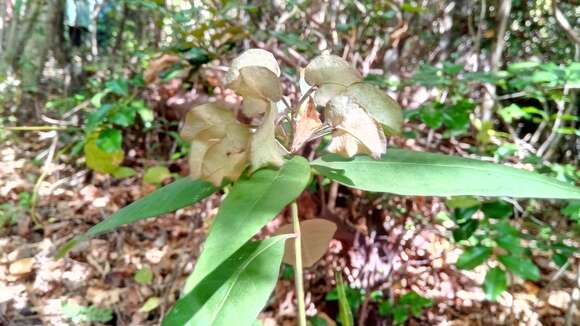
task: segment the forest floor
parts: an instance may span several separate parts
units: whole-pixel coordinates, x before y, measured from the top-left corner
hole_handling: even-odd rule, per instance
[[[50,153],[51,133],[27,138],[25,142],[13,137],[0,145],[0,213],[8,214],[12,221],[0,231],[0,325],[75,325],[62,311],[64,302],[111,308],[113,318],[107,325],[157,325],[179,294],[186,278],[193,268],[212,219],[218,209],[220,197],[215,195],[192,207],[122,228],[82,244],[63,259],[54,260],[55,249],[120,208],[154,190],[155,186],[143,183],[139,176],[118,180],[84,170],[78,171],[66,164],[43,165]],[[326,300],[324,295],[334,288],[334,271],[342,268],[350,285],[391,294],[413,290],[433,300],[434,304],[419,317],[409,319],[408,325],[563,325],[570,305],[570,295],[576,281],[576,273],[569,271],[558,273],[549,267],[549,259],[535,261],[543,271],[543,278],[536,283],[513,280],[509,290],[495,303],[486,302],[481,287],[485,273],[483,266],[470,272],[458,271],[453,265],[460,252],[448,241],[449,227],[443,222],[437,222],[436,214],[445,208],[438,200],[425,198],[403,199],[394,196],[388,200],[409,209],[403,217],[393,217],[384,209],[374,207],[372,213],[364,214],[372,203],[363,201],[342,202],[340,192],[351,191],[340,187],[333,214],[354,232],[355,237],[340,237],[340,229],[325,258],[306,271],[307,314],[336,318],[337,301]],[[294,325],[293,283],[290,268],[284,268],[279,283],[260,318],[264,325]],[[359,325],[390,325],[391,321],[379,316],[376,303],[368,295],[360,294]],[[307,192],[300,199],[301,215],[309,219],[320,213],[320,199]],[[265,227],[260,236],[267,236],[280,225],[289,222],[287,211],[283,213]],[[154,274],[150,282],[137,282],[133,275],[142,267],[148,267]],[[368,231],[365,227],[369,218],[379,220],[383,227],[382,232]],[[413,223],[404,216],[421,216],[425,223]],[[36,186],[38,201],[21,194],[32,194]],[[572,319],[580,326],[580,315],[577,311]],[[145,303],[152,298],[159,303],[144,307]],[[37,181],[44,168],[46,173],[44,180]]]

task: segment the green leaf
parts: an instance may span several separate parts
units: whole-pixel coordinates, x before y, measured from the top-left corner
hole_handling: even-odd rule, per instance
[[[312,165],[318,173],[347,186],[369,191],[393,193],[401,195],[444,196],[472,195],[479,196],[506,196],[524,198],[547,198],[580,199],[580,188],[542,175],[506,166],[470,159],[458,157],[396,149],[390,149],[379,161],[367,156],[357,156],[351,159],[346,159],[336,155],[326,155],[314,161]]]
[[[479,221],[477,220],[471,219],[466,222],[467,223],[460,224],[457,228],[453,230],[453,237],[456,242],[469,239],[477,229],[479,225]]]
[[[113,93],[120,96],[127,96],[128,94],[128,84],[127,80],[121,79],[114,79],[116,80],[111,80],[106,82],[106,87]]]
[[[380,316],[387,316],[393,314],[393,304],[391,301],[387,300],[380,302],[378,311]]]
[[[526,61],[524,62],[518,62],[510,64],[507,67],[508,71],[512,73],[518,73],[523,71],[524,70],[529,70],[537,67],[540,64],[537,62]]]
[[[157,308],[161,303],[161,299],[158,297],[150,297],[143,305],[139,310],[139,312],[148,312],[153,310]]]
[[[480,202],[476,197],[470,196],[454,196],[456,197],[452,197],[446,201],[447,206],[450,208],[468,208],[472,207],[479,206]]]
[[[101,149],[97,144],[99,136],[99,132],[93,132],[86,136],[83,150],[87,166],[93,170],[100,173],[114,173],[118,169],[124,158],[124,152],[121,150],[109,153]]]
[[[89,306],[82,306],[74,302],[63,302],[61,306],[61,310],[63,315],[70,319],[73,323],[77,324],[83,322],[93,322],[106,323],[113,319],[113,314],[111,308],[101,308],[93,305]]]
[[[496,301],[497,297],[498,297],[504,292],[507,287],[507,279],[506,274],[500,267],[495,267],[487,271],[485,278],[483,286],[487,299],[492,301]]]
[[[568,262],[569,256],[560,253],[556,253],[552,255],[552,260],[558,267],[562,267]]]
[[[419,116],[422,122],[424,122],[428,127],[432,129],[436,129],[442,126],[443,122],[443,115],[440,110],[438,110],[436,106],[431,104],[427,104],[419,107]]]
[[[136,272],[134,276],[135,281],[140,284],[146,285],[151,283],[153,279],[153,273],[151,269],[147,267],[143,267]]]
[[[126,107],[122,105],[121,105],[119,106],[118,107],[118,111],[114,113],[110,116],[110,122],[119,126],[124,127],[128,127],[133,124],[135,120],[136,112],[130,107]]]
[[[143,179],[144,182],[146,183],[159,185],[160,184],[167,178],[171,176],[171,173],[167,167],[163,166],[153,166],[155,167],[148,168],[145,173]]]
[[[484,246],[473,246],[475,247],[470,247],[465,250],[460,256],[457,261],[456,266],[460,269],[469,270],[473,269],[478,266],[484,262],[490,257],[492,253],[492,249],[488,247]]]
[[[125,207],[121,209],[103,221],[89,229],[86,233],[68,242],[59,249],[57,258],[63,257],[69,251],[79,242],[87,240],[92,237],[113,230],[122,225],[136,222],[140,220],[172,212],[176,210],[193,204],[200,201],[215,192],[216,188],[210,183],[199,180],[193,180],[189,178],[184,178],[176,181],[155,191]]]
[[[580,222],[580,201],[570,201],[567,205],[567,206],[562,208],[561,211],[562,214],[568,217],[572,220],[579,222]]]
[[[420,295],[414,291],[412,291],[403,295],[399,300],[398,305],[405,305],[409,307],[412,313],[415,317],[419,317],[421,314],[423,309],[432,306],[433,302],[432,300],[424,297]]]
[[[486,202],[482,204],[482,210],[485,216],[488,218],[500,219],[511,216],[513,213],[513,209],[512,205],[506,202],[502,201],[493,201],[491,202]]]
[[[209,326],[226,325],[251,325],[268,299],[276,283],[284,249],[284,242],[290,235],[283,235],[260,241],[249,241],[209,273],[175,304],[161,324],[165,326],[180,325],[205,325]]]
[[[112,174],[115,178],[125,178],[133,176],[134,176],[138,173],[135,170],[129,167],[120,167],[116,169]]]
[[[350,305],[347,296],[346,289],[346,285],[345,285],[341,274],[337,272],[335,276],[336,276],[336,287],[338,296],[339,306],[339,318],[342,326],[354,326],[354,321]]]
[[[529,280],[536,281],[540,279],[540,272],[538,268],[529,258],[525,258],[516,256],[499,256],[497,259],[513,273],[518,276],[524,279]]]
[[[500,247],[515,255],[519,255],[523,253],[523,249],[520,244],[520,238],[509,234],[503,234],[499,236],[495,239],[495,240]]]
[[[297,156],[285,163],[279,170],[267,169],[259,170],[249,177],[240,179],[235,183],[222,203],[218,213],[213,222],[202,253],[197,262],[194,271],[187,280],[184,291],[188,293],[190,289],[235,252],[262,228],[265,224],[271,220],[288,204],[300,195],[310,179],[310,170],[307,159]]]
[[[408,318],[409,313],[408,310],[406,306],[395,306],[393,310],[394,320],[394,324],[397,325],[403,324]]]
[[[122,136],[121,131],[117,129],[110,128],[101,132],[96,140],[96,145],[102,150],[107,153],[114,153],[120,151],[122,148]]]

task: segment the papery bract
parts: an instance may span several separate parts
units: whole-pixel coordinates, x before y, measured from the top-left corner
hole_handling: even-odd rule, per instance
[[[325,54],[315,58],[306,66],[304,76],[307,84],[319,86],[325,84],[336,84],[346,86],[353,84],[353,83],[362,81],[362,76],[358,71],[342,58],[331,54]]]
[[[386,139],[383,130],[377,122],[349,96],[339,96],[332,99],[327,106],[325,110],[325,114],[327,121],[334,129],[331,142],[327,148],[328,151],[347,157],[351,157],[357,154],[368,154],[377,159],[386,152]]]
[[[373,85],[365,83],[354,83],[347,88],[343,95],[352,97],[354,101],[363,108],[377,121],[384,126],[385,126],[389,134],[396,134],[400,133],[403,120],[401,108],[398,103],[383,91]]]
[[[261,126],[257,128],[251,138],[251,145],[250,158],[252,169],[253,170],[266,166],[281,166],[283,163],[283,158],[284,152],[282,147],[277,141],[275,137],[275,133],[277,113],[275,105],[270,102],[270,106],[267,111],[265,118]]]
[[[232,110],[213,104],[204,104],[191,110],[186,117],[186,122],[181,132],[182,138],[191,142],[189,162],[191,178],[209,181],[219,187],[225,177],[233,181],[241,175],[247,165],[250,134],[249,128],[238,122]]]

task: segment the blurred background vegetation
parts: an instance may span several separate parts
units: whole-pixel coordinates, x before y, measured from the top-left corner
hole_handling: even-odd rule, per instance
[[[321,52],[335,53],[353,64],[370,81],[394,97],[404,109],[404,134],[390,139],[390,146],[476,157],[535,170],[577,185],[579,177],[580,129],[578,89],[580,85],[580,3],[576,0],[381,1],[69,0],[4,0],[0,2],[0,176],[0,219],[3,257],[0,263],[0,287],[13,294],[0,296],[0,323],[18,320],[48,324],[88,322],[115,324],[156,324],[176,296],[201,240],[182,246],[185,240],[204,236],[208,222],[192,221],[191,216],[212,217],[217,198],[165,223],[170,229],[145,224],[107,237],[117,245],[90,244],[105,251],[95,255],[79,252],[73,258],[91,271],[82,283],[42,290],[35,288],[47,271],[21,260],[48,256],[41,248],[23,250],[32,243],[49,242],[50,249],[91,225],[110,212],[175,177],[187,174],[188,147],[177,132],[187,110],[211,99],[238,105],[241,101],[220,82],[231,59],[250,47],[269,49],[282,65],[286,97],[295,100],[300,69]],[[580,312],[574,312],[574,301],[578,299],[580,203],[453,198],[446,200],[371,195],[345,189],[320,179],[302,199],[303,215],[335,215],[343,224],[327,260],[308,272],[309,312],[313,325],[340,323],[338,301],[345,299],[358,325],[429,324],[448,322],[507,324],[579,324]],[[516,251],[523,258],[516,262],[500,262],[509,275],[472,270],[470,262],[456,258],[462,252],[472,254],[471,259],[483,259],[491,270],[498,264],[491,253],[477,253],[480,242],[498,250]],[[277,290],[262,318],[268,325],[292,323],[291,283]],[[149,251],[167,244],[174,256],[168,259],[186,271],[175,271],[136,254],[139,258],[124,260],[113,252],[136,244]],[[136,291],[139,298],[125,305],[109,298],[111,290]],[[86,292],[95,287],[108,293],[101,302]],[[24,263],[24,276],[11,277],[14,263]],[[332,270],[344,270],[346,284],[337,284]],[[137,272],[146,269],[153,275],[146,282],[137,281]],[[59,300],[58,313],[46,313],[52,300]],[[67,271],[74,265],[71,261],[53,269]],[[13,288],[33,282],[35,289],[20,290]],[[550,295],[554,292],[564,298],[556,304]],[[119,277],[134,274],[133,284]],[[292,279],[290,267],[281,278]],[[488,219],[502,219],[502,223],[488,223]]]

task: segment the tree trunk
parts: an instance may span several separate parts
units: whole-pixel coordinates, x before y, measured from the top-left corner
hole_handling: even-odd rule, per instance
[[[505,35],[513,1],[509,0],[500,0],[497,18],[498,27],[496,36],[496,40],[490,59],[490,70],[496,73],[501,66],[501,58],[505,44]],[[493,114],[493,110],[496,104],[495,96],[496,94],[496,89],[495,85],[488,84],[484,85],[486,92],[483,96],[481,117],[483,121],[487,121],[491,120]]]
[[[19,111],[22,119],[27,120],[31,119],[38,111],[36,106],[37,102],[37,96],[40,82],[51,45],[56,34],[59,29],[53,23],[58,15],[63,13],[59,11],[58,0],[47,0],[38,6],[36,17],[29,27],[30,33],[26,34],[27,40],[21,46],[24,51],[18,52],[19,56],[17,61],[18,71],[21,81],[23,96]]]

